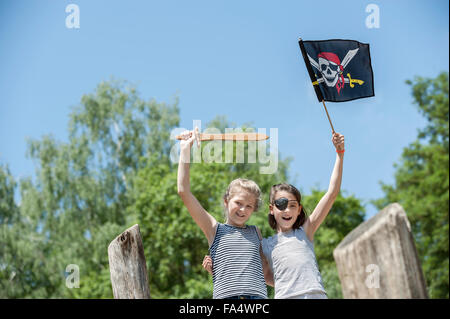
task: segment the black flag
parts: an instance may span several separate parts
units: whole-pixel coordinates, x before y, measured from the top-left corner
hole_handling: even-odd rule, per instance
[[[317,96],[319,101],[342,102],[362,98],[374,96],[373,71],[372,71],[369,45],[352,40],[344,40],[336,39],[332,40],[310,41],[304,41],[299,38],[299,45]]]

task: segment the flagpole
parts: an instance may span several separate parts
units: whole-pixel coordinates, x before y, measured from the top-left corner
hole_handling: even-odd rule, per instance
[[[334,134],[335,132],[334,128],[332,124],[331,120],[326,107],[325,102],[326,101],[322,100],[323,105],[325,109],[328,119],[332,129],[332,133]]]

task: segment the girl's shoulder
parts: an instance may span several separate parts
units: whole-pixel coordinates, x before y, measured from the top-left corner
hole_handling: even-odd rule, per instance
[[[274,244],[277,240],[277,234],[275,234],[269,237],[265,237],[262,239],[262,243],[265,245],[270,245]]]
[[[300,227],[293,230],[294,236],[300,239],[301,238],[306,237],[306,233],[303,227],[304,226],[300,226]]]
[[[308,243],[314,246],[314,241],[311,241],[308,237],[305,230],[304,230],[303,226],[301,226],[297,229],[296,230],[296,237],[300,239],[306,239]]]

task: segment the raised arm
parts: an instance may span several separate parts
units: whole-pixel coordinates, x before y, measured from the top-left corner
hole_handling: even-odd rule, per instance
[[[340,191],[343,169],[344,147],[344,136],[338,133],[334,133],[332,139],[334,145],[336,149],[336,158],[328,189],[325,195],[321,199],[310,216],[307,219],[304,224],[304,228],[307,236],[312,241],[315,233],[328,214],[334,202]]]
[[[182,134],[183,138],[180,142],[180,154],[177,181],[178,193],[191,216],[204,233],[208,241],[209,247],[214,239],[217,223],[214,217],[209,214],[201,205],[196,198],[190,191],[190,177],[189,173],[190,167],[190,151],[193,143],[197,138],[197,143],[199,143],[198,138],[198,128],[194,131],[187,131]]]

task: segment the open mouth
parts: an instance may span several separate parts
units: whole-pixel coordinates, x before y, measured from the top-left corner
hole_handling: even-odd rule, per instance
[[[282,217],[283,220],[290,221],[292,218],[293,217]]]

